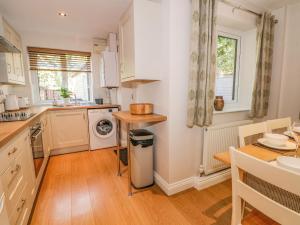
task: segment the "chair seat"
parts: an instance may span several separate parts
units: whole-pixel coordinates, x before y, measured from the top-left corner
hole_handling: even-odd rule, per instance
[[[245,217],[242,222],[242,225],[280,225],[280,224],[274,221],[257,210],[255,209],[245,216]]]

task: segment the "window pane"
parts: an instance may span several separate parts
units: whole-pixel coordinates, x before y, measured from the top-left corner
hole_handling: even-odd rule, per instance
[[[69,89],[75,95],[78,100],[89,101],[90,97],[90,92],[89,88],[90,80],[89,73],[85,72],[72,72],[50,71],[37,71],[39,86],[39,92],[41,101],[44,101],[58,99],[62,99],[60,95],[60,91],[61,87],[65,87]],[[72,95],[71,98],[75,98]]]
[[[235,100],[236,95],[235,91],[236,73],[237,48],[238,43],[238,39],[222,36],[218,36],[217,45],[217,63],[216,86],[216,95],[223,96],[225,101],[230,101]]]
[[[84,100],[88,101],[89,99],[89,78],[88,73],[84,72],[68,72],[68,88],[72,93],[76,94],[76,98],[80,100]]]
[[[58,71],[38,71],[37,73],[38,77],[39,87],[39,92],[41,101],[51,100],[56,99],[61,99],[59,91],[62,86],[62,72]]]

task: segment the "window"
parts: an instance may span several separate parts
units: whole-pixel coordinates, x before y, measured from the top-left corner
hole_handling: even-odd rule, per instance
[[[87,101],[91,100],[90,93],[90,72],[91,74],[90,58],[91,54],[87,52],[79,52],[62,50],[39,48],[30,47],[28,48],[30,63],[30,67],[36,87],[35,95],[37,95],[35,99],[38,101],[43,102],[51,101],[55,99],[60,100],[60,90],[62,87],[67,88],[72,92],[72,98],[76,97],[78,100]]]
[[[223,33],[219,33],[217,40],[217,55],[216,90],[216,96],[223,96],[225,102],[236,102],[238,99],[238,87],[239,69],[240,47],[240,37]]]

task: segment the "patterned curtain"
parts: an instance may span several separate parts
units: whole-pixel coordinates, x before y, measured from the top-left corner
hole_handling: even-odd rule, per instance
[[[256,76],[252,96],[252,100],[250,116],[252,118],[261,118],[267,115],[268,109],[268,104],[270,92],[270,88],[272,68],[273,43],[274,41],[274,17],[269,13],[264,13],[258,22],[257,41],[256,71]]]
[[[188,94],[188,102],[187,125],[188,127],[192,127],[195,125],[202,127],[211,125],[213,113],[213,105],[215,85],[216,61],[216,37],[217,39],[216,28],[217,0],[192,0],[192,27],[191,42],[190,65],[189,85]]]

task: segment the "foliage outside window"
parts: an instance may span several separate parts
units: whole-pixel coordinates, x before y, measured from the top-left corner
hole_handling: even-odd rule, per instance
[[[238,56],[239,58],[238,51],[239,39],[228,36],[222,35],[218,35],[217,44],[217,63],[216,86],[216,95],[223,96],[224,100],[228,102],[229,101],[233,101],[237,100],[237,81],[238,77],[237,70]]]

